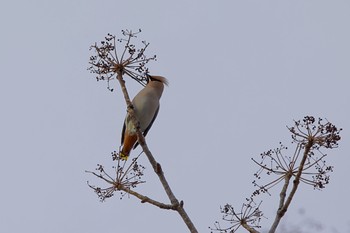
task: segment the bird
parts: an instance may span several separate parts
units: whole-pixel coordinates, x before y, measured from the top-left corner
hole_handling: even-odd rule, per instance
[[[168,80],[161,76],[155,76],[147,75],[147,85],[132,99],[133,109],[136,117],[139,122],[140,130],[145,137],[153,124],[158,114],[160,105],[160,99],[162,95],[164,89],[164,85],[168,86]],[[128,113],[125,118],[124,124],[122,129],[121,142],[122,148],[120,152],[120,159],[127,160],[130,154],[131,150],[136,148],[138,144],[137,139],[136,129],[130,118]]]

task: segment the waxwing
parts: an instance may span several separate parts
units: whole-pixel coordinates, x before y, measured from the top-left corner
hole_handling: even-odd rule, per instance
[[[160,104],[159,102],[164,88],[164,84],[168,85],[167,79],[161,76],[152,76],[148,75],[148,82],[146,86],[136,95],[132,101],[134,108],[135,115],[138,120],[140,124],[140,129],[144,136],[146,136],[158,114]],[[130,119],[128,113],[124,122],[121,139],[122,149],[120,153],[121,158],[126,160],[129,155],[131,150],[135,148],[138,144],[137,139],[136,129]]]

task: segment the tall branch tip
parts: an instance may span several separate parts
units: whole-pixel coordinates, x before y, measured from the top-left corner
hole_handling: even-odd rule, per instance
[[[107,81],[109,91],[114,91],[110,86],[110,80],[115,79],[116,74],[119,72],[128,76],[139,83],[144,86],[147,82],[147,75],[149,72],[148,63],[152,61],[156,61],[156,55],[148,57],[146,54],[146,49],[150,46],[144,40],[137,44],[137,35],[142,32],[139,30],[135,32],[131,30],[122,30],[122,36],[119,38],[109,33],[105,37],[100,43],[95,43],[89,47],[95,53],[89,57],[89,61],[90,67],[87,69],[92,73],[97,75],[95,77],[97,81],[103,80]]]

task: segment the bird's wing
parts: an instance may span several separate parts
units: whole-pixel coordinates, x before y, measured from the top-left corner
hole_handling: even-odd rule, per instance
[[[123,126],[121,138],[121,145],[123,145],[124,141],[126,126],[126,118],[123,125]]]
[[[159,111],[160,105],[159,105],[153,117],[153,118],[150,123],[144,131],[143,134],[144,138],[145,137],[152,126],[157,116]],[[140,143],[136,142],[135,146],[133,148],[135,149],[138,145]],[[124,126],[125,128],[125,125]]]

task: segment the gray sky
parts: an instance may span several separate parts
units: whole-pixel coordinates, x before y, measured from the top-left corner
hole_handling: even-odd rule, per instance
[[[150,66],[152,73],[166,76],[171,83],[162,96],[162,105],[158,118],[148,136],[148,145],[161,164],[177,197],[185,201],[185,208],[200,232],[208,232],[207,228],[220,218],[219,206],[229,202],[238,207],[253,190],[251,183],[256,167],[249,158],[278,145],[279,140],[289,146],[290,138],[285,126],[309,114],[326,118],[343,129],[340,148],[329,152],[328,163],[336,166],[329,185],[324,191],[314,191],[311,186],[301,186],[286,218],[286,224],[297,224],[307,217],[318,221],[326,228],[325,232],[350,232],[350,220],[348,213],[350,191],[348,175],[350,145],[349,141],[350,117],[349,103],[350,49],[350,2],[345,0],[289,1],[168,1],[39,1],[7,1],[0,4],[1,40],[0,44],[2,81],[0,88],[1,115],[0,182],[2,186],[0,194],[0,232],[94,233],[99,232],[187,232],[186,227],[176,213],[161,210],[132,198],[124,198],[121,202],[117,196],[102,204],[86,184],[87,179],[93,182],[97,180],[83,171],[94,169],[98,162],[111,167],[110,153],[119,146],[121,128],[125,114],[125,105],[120,91],[109,93],[104,82],[97,82],[88,71],[89,46],[109,33],[120,35],[120,29],[143,29],[140,39],[150,42],[149,55],[157,54],[159,60]],[[146,160],[142,160],[147,168],[145,177],[148,181],[137,190],[152,197],[166,201],[164,192]],[[277,188],[271,197],[265,196],[262,208],[269,219],[263,221],[262,226],[270,226],[277,203]],[[132,96],[141,88],[138,84],[126,80]],[[304,208],[305,214],[301,217],[297,215]]]

